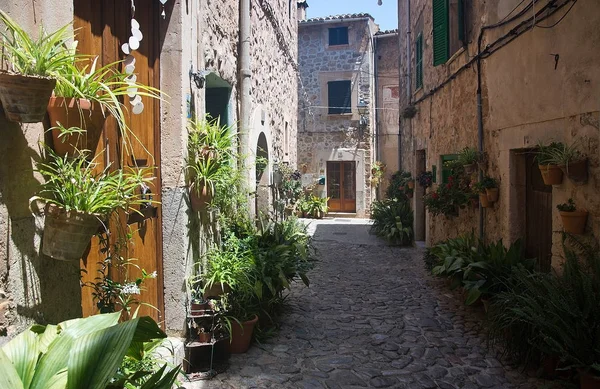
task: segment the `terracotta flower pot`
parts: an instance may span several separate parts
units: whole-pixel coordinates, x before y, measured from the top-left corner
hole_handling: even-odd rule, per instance
[[[48,102],[56,83],[56,79],[33,76],[26,76],[2,71],[0,74],[0,99],[6,118],[12,122],[30,123],[40,122],[44,119]]]
[[[580,383],[580,388],[583,389],[596,389],[600,388],[600,377],[589,373],[589,372],[579,369]]]
[[[588,215],[588,211],[576,211],[570,212],[560,211],[560,215],[563,223],[563,228],[565,232],[573,234],[583,234],[585,230]]]
[[[60,137],[60,129],[53,129],[52,134],[54,150],[59,156],[71,155],[75,155],[78,150],[88,149],[94,152],[99,142],[103,126],[106,119],[101,108],[97,105],[92,104],[89,100],[58,97],[51,96],[47,109],[50,120],[51,127],[56,127],[60,124],[65,128],[77,127],[86,131],[81,134],[76,134]]]
[[[217,283],[213,284],[212,284],[210,288],[206,288],[203,293],[204,298],[217,297],[218,297],[226,293],[232,292],[230,286],[226,284]]]
[[[465,173],[469,175],[475,173],[475,172],[477,168],[477,164],[474,163],[472,164],[463,165],[463,166]]]
[[[189,193],[191,207],[192,211],[197,212],[205,210],[212,200],[213,196],[208,187],[207,186],[203,186],[197,191],[195,185],[191,185]]]
[[[491,207],[490,206],[490,201],[489,203],[488,197],[486,193],[480,193],[479,196],[479,201],[482,207],[485,208]]]
[[[410,182],[409,180],[407,184],[409,189],[414,189],[414,181],[411,180]]]
[[[230,348],[232,354],[238,354],[245,353],[249,349],[252,338],[253,331],[255,326],[258,321],[258,317],[256,314],[253,319],[240,324],[236,321],[232,321],[232,328]]]
[[[192,316],[195,315],[201,315],[205,313],[207,311],[211,310],[211,308],[208,302],[206,301],[201,303],[196,302],[192,302],[190,305],[190,313]]]
[[[101,224],[99,215],[89,214],[73,211],[68,211],[53,204],[47,204],[45,210],[45,221],[42,246],[42,253],[54,259],[69,261],[78,261],[83,255],[90,244],[91,239],[98,231]]]
[[[499,195],[499,189],[497,188],[488,188],[487,190],[486,188],[486,193],[488,200],[490,203],[494,203],[498,201]]]
[[[213,333],[211,332],[199,332],[198,335],[198,341],[201,343],[211,343],[213,335]]]
[[[559,166],[555,165],[538,165],[545,185],[558,185],[562,184],[563,176],[563,172]]]
[[[587,159],[582,159],[584,160],[574,161],[569,163],[568,165],[560,166],[560,168],[571,180],[576,181],[583,182],[587,180],[588,171],[587,168]]]

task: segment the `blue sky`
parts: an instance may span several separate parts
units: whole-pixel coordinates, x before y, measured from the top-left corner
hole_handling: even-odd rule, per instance
[[[377,5],[378,0],[308,0],[309,7],[307,10],[308,14],[308,18],[333,15],[365,12],[370,14],[375,18],[375,22],[380,25],[381,30],[388,30],[397,28],[397,0],[382,0],[383,4],[380,6]]]

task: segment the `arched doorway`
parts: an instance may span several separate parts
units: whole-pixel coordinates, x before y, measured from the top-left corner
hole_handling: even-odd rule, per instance
[[[261,132],[258,138],[255,154],[256,188],[255,207],[257,216],[261,214],[261,213],[268,214],[270,201],[270,190],[269,186],[270,168],[269,153],[267,139],[263,131]]]

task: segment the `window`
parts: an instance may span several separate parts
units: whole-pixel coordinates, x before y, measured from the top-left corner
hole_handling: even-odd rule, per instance
[[[419,33],[416,40],[415,45],[415,89],[420,89],[423,85],[423,38],[422,33]]]
[[[458,159],[458,155],[454,154],[450,154],[452,155],[442,155],[441,157],[442,167],[441,176],[441,180],[442,184],[444,184],[448,183],[448,179],[453,173],[453,169],[446,166],[446,162],[453,161]]]
[[[465,0],[433,0],[433,48],[434,66],[446,63],[450,57],[466,44],[465,23]]]
[[[348,38],[348,27],[339,27],[335,28],[329,28],[329,46],[343,45],[347,45],[349,43]]]
[[[328,82],[328,114],[340,114],[351,113],[351,81],[347,80],[343,81],[334,81]]]

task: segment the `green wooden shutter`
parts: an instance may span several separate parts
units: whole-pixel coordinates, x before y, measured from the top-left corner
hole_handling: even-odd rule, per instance
[[[415,88],[417,89],[423,87],[423,37],[421,32],[417,37],[415,44],[415,60],[416,64],[415,69]]]
[[[458,0],[458,38],[464,47],[465,45],[466,47],[466,37],[465,14],[465,0]]]
[[[433,0],[433,65],[436,66],[445,63],[449,57],[449,5],[448,0]]]
[[[442,165],[441,180],[442,184],[444,184],[448,183],[448,178],[453,174],[453,170],[452,169],[445,166],[445,162],[452,161],[458,159],[458,155],[454,154],[450,154],[452,155],[442,155],[441,157]]]

